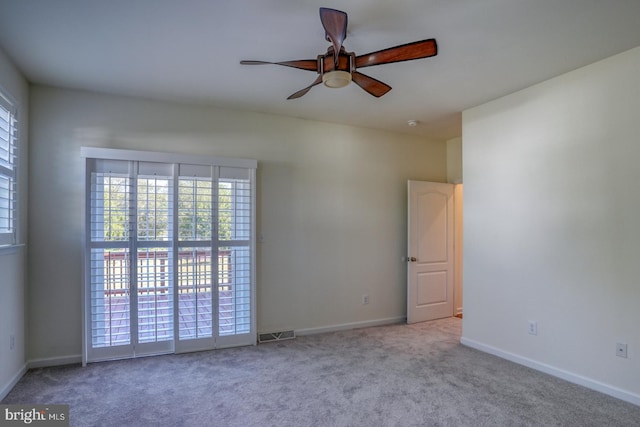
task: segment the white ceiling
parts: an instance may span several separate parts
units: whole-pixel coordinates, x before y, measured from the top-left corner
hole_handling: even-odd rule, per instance
[[[349,1],[269,0],[0,0],[0,45],[31,82],[57,86],[210,105],[418,134],[444,140],[461,134],[461,111],[571,70],[640,45],[640,0],[355,0]],[[392,86],[393,90],[377,100],[353,84],[340,90],[317,86],[301,99],[286,101],[287,96],[311,83],[317,77],[312,72],[277,66],[240,66],[240,59],[273,60],[314,59],[328,48],[318,14],[319,7],[331,7],[348,12],[349,30],[344,46],[358,55],[417,40],[436,37],[440,53],[434,58],[370,67],[361,71]],[[419,120],[417,127],[406,126],[409,119]]]

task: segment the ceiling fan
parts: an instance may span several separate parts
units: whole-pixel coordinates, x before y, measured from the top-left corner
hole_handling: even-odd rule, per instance
[[[321,83],[328,87],[337,88],[346,86],[352,81],[373,96],[380,97],[392,90],[390,86],[380,81],[361,73],[356,69],[377,65],[425,58],[437,55],[437,45],[434,38],[405,44],[357,56],[352,52],[347,52],[343,45],[347,35],[347,14],[343,11],[327,8],[319,8],[320,19],[325,31],[325,38],[332,44],[324,55],[318,55],[316,59],[297,60],[276,62],[245,60],[239,62],[244,65],[260,65],[269,64],[285,66],[316,72],[318,76],[312,84],[290,95],[287,99],[294,99],[302,97],[313,87]]]

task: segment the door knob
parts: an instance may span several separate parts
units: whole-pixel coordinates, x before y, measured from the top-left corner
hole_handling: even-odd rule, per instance
[[[416,262],[417,260],[417,258],[415,257],[412,257],[408,258],[408,261],[411,262]]]

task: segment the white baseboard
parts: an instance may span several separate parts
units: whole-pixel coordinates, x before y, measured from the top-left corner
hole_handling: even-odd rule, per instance
[[[367,321],[355,322],[314,328],[296,329],[295,332],[296,336],[310,335],[315,334],[363,328],[368,327],[388,325],[406,322],[406,317],[393,317],[391,318],[379,319]]]
[[[27,362],[27,368],[30,369],[48,367],[82,363],[82,355],[71,355],[69,356],[56,357],[50,358],[32,359]]]
[[[604,383],[558,368],[524,357],[463,337],[459,340],[463,345],[485,352],[510,361],[562,379],[611,396],[630,403],[640,406],[640,395],[632,393]]]
[[[3,385],[0,389],[0,401],[2,401],[9,393],[27,371],[27,364],[25,363],[21,368],[10,380],[7,384]]]

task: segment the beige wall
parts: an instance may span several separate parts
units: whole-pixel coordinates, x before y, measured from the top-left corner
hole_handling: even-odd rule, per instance
[[[639,160],[640,156],[640,47],[467,111],[463,113],[463,151],[465,197],[464,220],[464,301],[463,342],[619,397],[640,404],[640,311],[637,306],[640,301],[640,223]],[[616,357],[616,342],[628,344],[628,359]],[[527,334],[529,321],[538,321],[538,336]]]
[[[454,254],[455,261],[454,274],[454,311],[455,315],[463,314],[463,298],[464,292],[463,281],[463,240],[463,223],[464,201],[463,184],[454,184],[455,217],[454,234],[454,243],[455,247]]]
[[[25,306],[26,286],[25,267],[27,248],[23,246],[12,250],[0,249],[0,401],[25,370],[26,326]],[[20,160],[18,172],[18,183],[20,187],[19,214],[18,228],[19,234],[18,239],[21,244],[26,243],[27,213],[27,194],[28,184],[27,180],[28,162],[28,86],[24,78],[2,51],[0,51],[0,87],[2,91],[12,97],[18,106],[19,132],[19,144]],[[15,338],[15,347],[10,349],[10,336]]]
[[[462,138],[458,137],[446,141],[447,157],[447,182],[455,184],[454,190],[455,210],[455,244],[454,257],[455,257],[454,280],[454,311],[456,315],[463,314],[463,201],[463,183],[462,144]]]
[[[462,137],[450,139],[446,142],[447,150],[447,182],[455,184],[459,184],[463,182],[462,147]]]
[[[259,160],[257,177],[258,195],[257,226],[265,241],[258,244],[258,331],[290,329],[309,332],[335,327],[364,325],[402,319],[406,314],[406,264],[400,261],[406,254],[406,180],[446,181],[446,144],[412,136],[283,117],[157,102],[36,86],[32,88],[32,138],[30,210],[31,274],[29,358],[39,361],[52,357],[59,361],[78,358],[81,348],[81,211],[83,200],[80,146],[92,146],[251,158]],[[371,297],[368,305],[360,304],[364,293]]]

